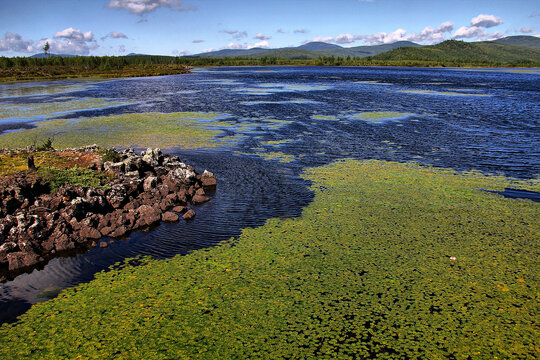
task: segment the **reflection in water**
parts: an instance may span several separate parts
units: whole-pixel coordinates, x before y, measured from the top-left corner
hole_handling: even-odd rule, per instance
[[[133,103],[125,106],[86,110],[53,118],[91,117],[144,112],[213,112],[225,115],[221,121],[201,122],[201,126],[221,130],[223,142],[219,150],[190,152],[174,150],[200,171],[208,169],[218,175],[218,187],[212,201],[197,208],[198,215],[192,223],[164,224],[149,233],[135,233],[105,249],[94,249],[83,255],[53,260],[42,270],[22,275],[0,287],[0,320],[12,320],[32,303],[54,296],[59,289],[90,280],[96,272],[126,258],[142,254],[163,258],[211,245],[239,234],[242,228],[261,225],[269,217],[298,215],[312,197],[298,174],[306,167],[322,165],[341,158],[411,161],[460,170],[474,169],[521,178],[531,178],[540,173],[539,155],[540,141],[538,135],[540,106],[539,73],[484,72],[464,70],[389,68],[243,67],[235,68],[198,69],[192,74],[146,78],[122,79],[82,85],[74,82],[34,83],[0,85],[0,106],[34,103],[49,103],[84,100],[90,98]],[[2,121],[2,129],[14,129],[24,127],[13,117]]]

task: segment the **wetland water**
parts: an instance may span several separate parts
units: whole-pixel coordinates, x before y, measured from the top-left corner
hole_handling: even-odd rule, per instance
[[[298,174],[307,167],[322,165],[343,158],[409,161],[460,170],[477,170],[519,178],[531,178],[539,175],[540,72],[480,71],[445,69],[272,67],[196,69],[193,74],[172,76],[101,81],[62,81],[0,85],[0,129],[6,136],[30,131],[35,122],[68,119],[66,127],[82,123],[88,118],[125,114],[156,113],[212,113],[197,120],[201,129],[218,130],[210,146],[186,150],[181,142],[167,152],[177,154],[200,172],[207,169],[218,174],[218,187],[212,201],[196,208],[197,216],[193,222],[173,225],[164,224],[148,233],[137,232],[105,249],[97,248],[85,254],[53,260],[43,268],[0,285],[0,321],[12,321],[32,304],[55,296],[60,289],[91,280],[94,274],[121,260],[141,254],[164,258],[214,244],[239,234],[242,228],[261,225],[270,217],[297,216],[313,197]],[[53,130],[59,142],[65,129]],[[106,127],[102,134],[105,139],[111,130]]]

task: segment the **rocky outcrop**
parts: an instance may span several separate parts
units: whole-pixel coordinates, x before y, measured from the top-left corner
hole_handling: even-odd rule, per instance
[[[165,155],[158,149],[148,149],[138,156],[131,148],[121,152],[117,162],[95,162],[92,170],[113,173],[112,180],[103,188],[91,188],[67,185],[50,195],[50,185],[31,171],[14,175],[0,177],[0,273],[0,281],[4,281],[12,275],[45,262],[59,253],[108,244],[101,237],[118,238],[126,236],[129,232],[158,224],[162,221],[173,223],[179,221],[179,212],[185,220],[195,217],[195,210],[186,208],[187,204],[198,205],[211,199],[206,194],[215,188],[216,183],[215,176],[206,170],[201,176],[196,173],[194,168],[180,161],[179,157]],[[83,151],[97,151],[94,146]]]

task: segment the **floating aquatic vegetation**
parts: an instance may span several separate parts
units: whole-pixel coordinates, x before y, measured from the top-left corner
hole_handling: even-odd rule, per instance
[[[344,161],[307,171],[306,178],[312,181],[315,199],[298,218],[271,219],[262,227],[245,229],[237,240],[167,260],[142,259],[136,268],[126,263],[98,275],[89,283],[62,291],[58,298],[33,306],[17,323],[0,327],[0,357],[15,359],[42,358],[222,358],[468,358],[473,359],[534,358],[538,352],[534,345],[540,334],[535,322],[540,275],[537,264],[539,256],[540,205],[529,200],[511,200],[478,189],[502,190],[509,185],[508,179],[474,174],[459,175],[449,170],[378,161]]]
[[[85,90],[93,86],[99,80],[95,79],[84,81],[80,81],[68,82],[64,81],[54,82],[30,82],[0,83],[0,98],[28,96],[45,95],[50,95],[68,93]]]
[[[135,146],[146,147],[157,147],[210,148],[218,145],[212,140],[220,131],[208,129],[202,120],[218,119],[220,115],[213,113],[203,113],[187,112],[185,113],[151,113],[115,115],[102,117],[54,120],[37,123],[35,128],[12,133],[8,133],[0,136],[0,147],[23,147],[36,142],[40,142],[48,138],[53,138],[53,146],[57,148],[74,147],[91,144],[95,144],[106,147],[116,146],[121,147]]]
[[[131,102],[114,100],[99,98],[86,98],[78,99],[70,98],[70,100],[64,101],[38,103],[18,104],[0,104],[0,120],[12,119],[17,120],[42,120],[72,112],[84,110],[92,110],[131,104]]]
[[[305,99],[290,99],[292,100],[276,101],[248,101],[240,102],[241,105],[251,106],[255,105],[274,104],[282,105],[293,104],[318,104],[319,102],[311,100]]]
[[[380,112],[368,112],[354,113],[348,116],[350,119],[357,120],[361,120],[373,123],[380,123],[384,121],[394,120],[399,120],[404,119],[415,114],[407,113],[396,112],[386,111],[382,111]]]
[[[313,115],[310,117],[314,120],[326,120],[335,121],[339,121],[339,118],[333,115]]]
[[[398,92],[412,94],[432,95],[439,96],[483,96],[481,97],[491,96],[488,94],[471,93],[459,92],[445,91],[423,90],[398,90]]]

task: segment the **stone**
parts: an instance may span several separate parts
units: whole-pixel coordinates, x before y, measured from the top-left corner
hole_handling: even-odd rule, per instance
[[[101,233],[95,228],[87,226],[82,226],[79,232],[79,233],[82,238],[96,240],[101,238]]]
[[[167,222],[176,222],[179,220],[179,216],[176,213],[172,212],[166,212],[162,214],[162,221]]]
[[[161,213],[151,206],[147,205],[141,205],[137,210],[138,215],[140,220],[144,221],[145,224],[149,226],[158,223],[161,219]]]
[[[216,178],[214,174],[206,170],[205,170],[201,176],[201,182],[204,187],[215,187],[217,183]]]
[[[154,176],[150,176],[146,178],[143,183],[143,190],[146,192],[153,190],[157,186],[157,182],[158,178]]]
[[[185,210],[187,210],[185,206],[176,206],[171,210],[178,213],[183,213],[187,211]]]
[[[181,217],[185,220],[191,220],[196,214],[194,210],[191,209],[189,210]]]
[[[126,227],[122,226],[121,226],[116,229],[110,234],[110,237],[117,238],[124,236],[127,232],[127,231]]]
[[[106,242],[104,241],[100,241],[102,242],[99,242],[99,246],[102,248],[106,248],[110,245]]]
[[[37,254],[32,252],[29,253],[20,251],[22,252],[15,252],[7,254],[8,265],[8,269],[11,271],[17,270],[30,267],[35,265],[43,261],[43,258]]]
[[[197,194],[192,197],[191,201],[193,205],[198,205],[206,202],[210,200],[212,198],[202,195],[197,195]]]

